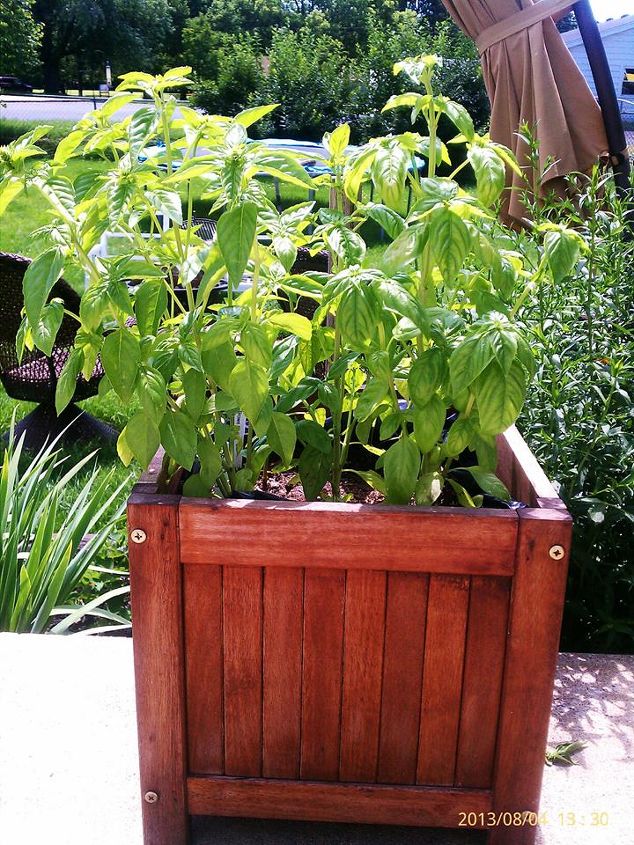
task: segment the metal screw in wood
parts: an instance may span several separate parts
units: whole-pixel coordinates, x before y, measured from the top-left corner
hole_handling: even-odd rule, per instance
[[[146,533],[141,529],[137,528],[138,529],[133,529],[130,533],[130,537],[133,542],[137,544],[141,544],[145,542],[147,538]]]
[[[564,548],[560,545],[553,545],[549,550],[549,555],[552,559],[557,561],[561,560],[564,556],[565,552]]]
[[[158,794],[153,791],[149,791],[144,794],[144,800],[148,803],[152,804],[158,802]]]

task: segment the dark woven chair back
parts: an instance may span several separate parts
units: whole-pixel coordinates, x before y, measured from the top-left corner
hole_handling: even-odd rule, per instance
[[[323,251],[319,252],[315,255],[311,255],[309,250],[305,247],[300,247],[297,252],[297,256],[294,264],[292,268],[292,273],[296,274],[300,274],[311,271],[322,272],[328,272],[329,257],[327,252]],[[296,308],[296,312],[311,320],[317,307],[315,300],[302,296],[297,299]]]
[[[57,381],[73,345],[78,325],[77,321],[65,314],[59,330],[51,358],[46,356],[38,350],[25,351],[21,362],[17,360],[16,338],[22,319],[21,312],[23,304],[23,279],[31,260],[19,255],[0,253],[0,379],[8,395],[13,399],[49,404],[53,403]],[[61,278],[53,288],[50,298],[60,298],[69,312],[79,313],[80,296]],[[89,381],[78,378],[75,400],[85,399],[96,394],[99,381],[104,371],[99,363]]]
[[[216,221],[210,218],[205,217],[193,216],[191,220],[192,227],[198,227],[196,231],[197,235],[204,241],[210,241],[214,240],[216,229]],[[187,228],[187,220],[182,224],[181,228]]]

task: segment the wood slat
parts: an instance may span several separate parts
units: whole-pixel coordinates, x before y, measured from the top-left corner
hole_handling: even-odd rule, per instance
[[[388,578],[380,738],[377,780],[382,783],[414,784],[416,780],[426,616],[429,577],[414,573],[389,573]]]
[[[420,733],[418,755],[417,782],[421,784],[452,785],[454,781],[461,701],[466,630],[469,598],[469,578],[433,575],[430,579],[427,617]]]
[[[266,568],[264,574],[263,664],[263,772],[264,777],[289,778],[299,778],[301,711],[301,681],[303,621],[303,569]]]
[[[471,581],[468,625],[456,774],[454,784],[458,786],[481,788],[491,788],[507,632],[510,579],[473,577]]]
[[[379,735],[385,623],[386,573],[375,571],[352,571],[347,574],[346,583],[341,740],[339,780],[370,783],[376,781]]]
[[[364,569],[509,576],[512,572],[517,530],[516,512],[499,510],[432,509],[353,504],[186,499],[181,504],[181,560],[185,563],[221,564],[247,566],[267,565],[301,567],[304,563],[306,549],[310,549],[310,563],[313,568]],[[315,538],[322,535],[327,524],[328,542],[315,543]],[[438,543],[438,537],[451,537],[451,543]]]
[[[262,751],[262,568],[226,567],[223,571],[223,629],[224,675],[225,759],[225,772],[232,775],[257,776],[261,775]]]
[[[183,568],[184,616],[186,667],[188,755],[188,768],[191,773],[224,774],[224,746],[222,624],[222,569],[217,566],[196,566]]]
[[[152,791],[160,795],[161,800],[153,804],[142,802],[144,841],[156,845],[170,845],[187,841],[187,817],[185,793],[186,763],[184,664],[182,612],[181,570],[178,554],[178,501],[176,497],[154,498],[152,508],[145,507],[146,497],[132,496],[128,504],[128,530],[141,529],[147,535],[144,543],[129,542],[130,571],[137,716],[139,745],[141,794]]]
[[[514,425],[498,438],[498,466],[497,470],[500,477],[509,488],[515,498],[531,507],[539,506],[542,500],[545,507],[554,507],[560,509],[564,507],[553,486],[524,440]]]
[[[345,572],[341,570],[306,570],[304,585],[304,627],[303,648],[301,754],[300,775],[302,779],[319,780],[337,780],[339,764],[342,668],[345,585]]]
[[[491,794],[487,791],[344,784],[221,778],[189,778],[187,784],[189,811],[195,815],[240,816],[259,818],[278,818],[317,821],[328,821],[439,827],[455,827],[462,813],[487,813],[491,806]]]
[[[495,810],[499,812],[538,812],[544,759],[564,602],[572,527],[570,516],[562,511],[525,510],[520,513],[520,531],[517,555],[517,570],[512,589],[508,640],[506,654],[494,782]],[[524,827],[512,829],[496,828],[489,833],[489,845],[531,845],[536,831]],[[560,561],[549,557],[549,549],[555,545],[562,545],[566,554]]]

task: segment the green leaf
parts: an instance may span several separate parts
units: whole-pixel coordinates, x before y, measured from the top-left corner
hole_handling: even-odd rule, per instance
[[[160,436],[159,429],[154,419],[143,412],[137,412],[129,421],[125,428],[125,442],[132,453],[141,466],[146,470],[160,445]]]
[[[362,209],[369,218],[381,226],[389,237],[393,240],[399,236],[403,231],[405,227],[405,222],[398,212],[383,204],[369,203]]]
[[[354,285],[343,296],[338,307],[336,317],[337,325],[346,343],[355,351],[364,351],[376,340],[377,326],[381,316],[376,297],[372,289],[364,285]]]
[[[63,303],[59,300],[54,300],[49,304],[44,306],[40,315],[40,319],[37,324],[32,325],[32,334],[35,345],[47,356],[51,356],[57,334],[62,322],[64,314],[64,308]]]
[[[450,375],[453,394],[457,396],[467,389],[484,370],[495,357],[495,351],[487,336],[479,333],[474,333],[466,338],[453,352],[449,360]]]
[[[444,354],[439,348],[433,347],[421,353],[411,366],[408,379],[409,396],[417,406],[424,406],[429,402],[444,381],[446,370]]]
[[[219,448],[213,443],[209,437],[203,436],[198,437],[198,454],[201,465],[200,475],[208,486],[209,489],[215,484],[222,470],[222,461]]]
[[[445,447],[446,454],[450,457],[456,457],[469,447],[474,431],[470,419],[461,415],[451,426],[449,430]]]
[[[195,426],[191,419],[181,410],[177,411],[169,409],[164,415],[160,425],[160,434],[161,442],[167,453],[177,464],[188,470],[192,467],[196,454],[197,438]]]
[[[105,372],[115,391],[123,402],[128,402],[132,399],[139,370],[141,355],[139,342],[128,329],[119,329],[105,337],[102,352],[102,361]]]
[[[307,318],[297,313],[281,312],[274,312],[268,318],[268,322],[275,326],[301,338],[303,340],[309,341],[312,336],[312,324]]]
[[[554,282],[558,284],[571,274],[580,256],[582,241],[578,233],[565,229],[559,229],[555,231],[548,231],[545,236],[544,241],[545,252]]]
[[[198,420],[206,404],[206,395],[207,385],[205,376],[200,372],[194,369],[190,369],[183,374],[182,381],[183,388],[186,400],[186,409],[188,414],[194,421]]]
[[[469,113],[465,107],[456,102],[450,100],[446,100],[443,105],[443,111],[456,127],[462,135],[464,135],[468,142],[473,140],[475,132],[473,121]]]
[[[396,504],[408,504],[413,496],[415,491],[420,466],[421,458],[419,450],[415,443],[408,437],[403,436],[388,449],[384,456],[383,467],[387,492],[387,501]]]
[[[441,438],[446,418],[446,410],[444,402],[436,395],[431,397],[427,403],[414,411],[413,419],[415,440],[421,452],[426,453],[431,451]]]
[[[136,291],[134,306],[137,323],[141,336],[156,335],[160,321],[167,308],[167,293],[163,281],[159,279],[151,279],[143,282]]]
[[[483,496],[476,496],[472,497],[465,488],[453,479],[447,478],[448,481],[455,493],[459,503],[462,507],[473,508],[478,508],[482,506]]]
[[[511,497],[509,491],[500,479],[492,472],[486,470],[478,466],[463,467],[473,478],[483,492],[504,501],[510,501]]]
[[[332,133],[325,133],[323,137],[323,145],[329,153],[332,158],[337,158],[342,155],[349,143],[350,139],[350,125],[346,123],[338,125]]]
[[[279,107],[279,104],[268,104],[266,105],[258,106],[242,110],[236,114],[234,118],[235,122],[246,128],[257,122],[270,113],[275,109]]]
[[[442,474],[437,471],[422,474],[416,485],[415,496],[416,504],[420,506],[430,506],[434,504],[440,496],[442,492],[444,481]]]
[[[332,442],[329,433],[317,423],[312,420],[300,420],[296,426],[296,433],[299,440],[306,446],[310,446],[324,454],[330,454],[332,450]]]
[[[468,158],[476,177],[478,199],[487,207],[493,205],[499,197],[505,186],[506,175],[504,163],[493,149],[476,145],[469,147]]]
[[[252,323],[248,323],[242,330],[240,336],[240,344],[244,351],[246,357],[253,363],[261,366],[268,371],[272,363],[272,343],[266,331],[262,326]]]
[[[81,129],[72,131],[61,140],[58,145],[55,152],[54,159],[54,164],[64,164],[73,154],[77,148],[82,142],[87,134],[85,130]]]
[[[298,469],[305,496],[308,501],[316,500],[322,490],[329,477],[332,461],[332,455],[331,451],[327,454],[309,445],[303,449],[298,465]]]
[[[291,419],[284,414],[273,411],[271,421],[267,433],[267,439],[274,452],[280,456],[284,465],[287,466],[291,464],[295,448],[297,437],[295,427]]]
[[[83,356],[80,349],[72,349],[60,374],[56,387],[55,404],[57,413],[59,416],[72,400],[76,390],[78,376],[81,372]]]
[[[370,470],[366,471],[354,470],[349,469],[345,471],[356,475],[364,480],[368,486],[382,494],[384,497],[387,493],[387,489],[385,479],[377,472]]]
[[[155,210],[180,226],[183,222],[182,207],[180,196],[177,192],[164,189],[156,189],[152,191],[148,191],[146,196]]]
[[[384,203],[389,207],[397,210],[402,206],[406,178],[411,155],[396,142],[392,141],[385,146],[381,146],[377,151],[371,170],[372,177],[379,190]]]
[[[313,181],[299,160],[291,153],[282,149],[276,150],[267,147],[263,147],[257,151],[253,157],[257,170],[261,170],[282,180],[303,188],[311,189],[315,187]]]
[[[256,421],[268,395],[268,376],[264,368],[244,358],[239,360],[231,373],[229,380],[229,389],[243,411],[252,423]]]
[[[471,242],[469,231],[463,221],[447,207],[441,207],[432,212],[430,216],[430,222],[429,241],[432,247],[435,260],[445,281],[449,283],[454,282],[470,250]]]
[[[209,349],[204,349],[201,355],[204,371],[212,378],[214,382],[225,390],[231,391],[230,382],[231,375],[238,362],[238,360],[234,350],[233,343],[227,340]]]
[[[426,177],[421,179],[419,191],[417,193],[419,197],[416,202],[412,210],[414,212],[424,212],[428,211],[437,205],[449,202],[456,197],[459,189],[458,184],[454,181],[447,178],[435,177]]]
[[[520,364],[515,361],[506,375],[497,362],[492,362],[477,380],[475,388],[481,433],[492,435],[502,433],[515,422],[523,406],[526,390],[526,383],[524,373]]]
[[[139,394],[142,406],[146,415],[151,417],[157,425],[160,421],[165,411],[167,400],[167,390],[165,380],[159,371],[154,368],[147,368],[145,371],[141,372],[139,380]]]
[[[345,268],[360,263],[365,255],[366,247],[364,240],[358,233],[352,231],[344,226],[340,226],[329,231],[326,238],[329,247],[342,263]]]
[[[388,382],[377,378],[372,378],[366,384],[363,390],[360,394],[355,411],[355,416],[358,421],[363,421],[373,416],[377,410],[384,402],[388,396],[389,392]]]
[[[185,480],[182,492],[184,497],[205,498],[209,497],[210,490],[210,486],[203,477],[201,473],[195,473]]]
[[[247,267],[250,254],[255,240],[257,219],[257,206],[251,202],[246,202],[230,210],[223,213],[218,222],[217,231],[217,240],[229,274],[230,283],[236,288],[239,284]]]
[[[50,291],[61,275],[64,264],[64,257],[60,248],[56,247],[47,250],[42,253],[29,264],[23,279],[23,290],[26,313],[31,327],[37,326]]]

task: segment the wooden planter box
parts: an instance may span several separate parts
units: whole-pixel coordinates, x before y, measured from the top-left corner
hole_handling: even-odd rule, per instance
[[[571,536],[571,518],[516,430],[500,438],[500,474],[517,498],[531,505],[523,511],[443,509],[340,504],[188,499],[154,494],[151,472],[133,491],[128,509],[141,777],[146,845],[185,845],[190,815],[240,816],[425,826],[488,828],[490,845],[524,845],[533,841],[539,801]]]

